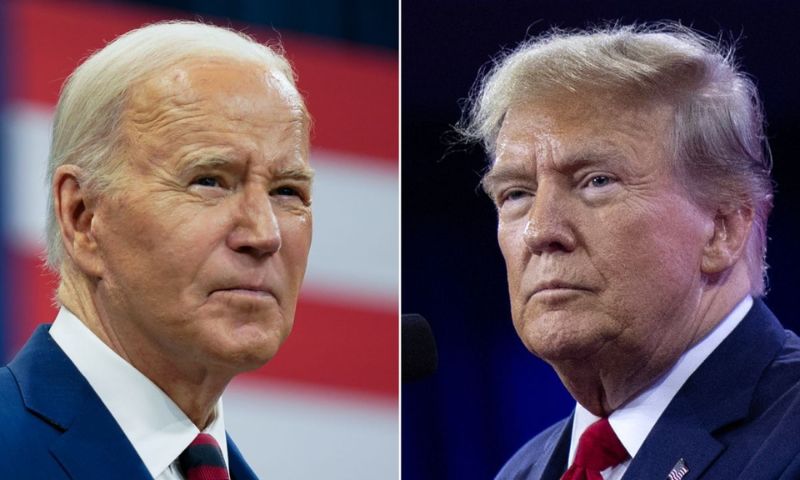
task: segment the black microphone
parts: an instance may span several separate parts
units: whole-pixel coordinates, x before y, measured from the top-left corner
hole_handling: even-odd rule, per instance
[[[421,379],[434,373],[438,366],[438,356],[434,337],[429,323],[420,314],[405,314],[401,316],[402,334],[402,341],[401,345],[402,357],[402,382],[405,383]]]

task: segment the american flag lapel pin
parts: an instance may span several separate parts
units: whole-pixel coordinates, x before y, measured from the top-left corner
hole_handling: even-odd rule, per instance
[[[667,480],[680,480],[687,474],[689,470],[683,458],[681,458],[672,468],[667,476]]]

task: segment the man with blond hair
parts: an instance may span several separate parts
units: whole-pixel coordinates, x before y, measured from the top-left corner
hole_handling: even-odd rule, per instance
[[[680,25],[621,26],[576,32],[555,31],[528,41],[500,59],[477,85],[463,133],[484,145],[492,160],[482,184],[498,209],[498,241],[507,266],[513,325],[526,347],[551,365],[577,403],[573,415],[536,436],[512,457],[498,475],[498,479],[800,479],[800,339],[784,329],[760,299],[765,293],[766,221],[772,205],[771,168],[756,87],[734,64],[733,52]]]
[[[234,31],[192,22],[170,22],[146,26],[119,37],[83,62],[64,84],[56,111],[48,171],[51,199],[48,223],[48,264],[61,276],[56,295],[60,310],[52,325],[41,326],[9,365],[0,370],[0,477],[19,479],[252,479],[256,477],[226,434],[220,397],[229,381],[239,373],[259,367],[273,357],[291,330],[311,240],[311,185],[313,174],[308,164],[309,118],[287,61],[275,51]]]

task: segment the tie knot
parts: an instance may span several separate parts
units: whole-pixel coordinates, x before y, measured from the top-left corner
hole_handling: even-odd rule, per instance
[[[607,418],[602,418],[587,428],[581,436],[579,441],[574,464],[590,470],[599,472],[626,461],[630,456],[611,427]]]
[[[213,436],[201,432],[184,451],[179,457],[180,468],[186,479],[187,480],[229,480],[227,468],[220,448]]]

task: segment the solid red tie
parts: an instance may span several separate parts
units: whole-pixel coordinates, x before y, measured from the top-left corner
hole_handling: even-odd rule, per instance
[[[215,439],[210,434],[200,433],[195,439],[184,451],[179,457],[180,469],[187,480],[230,480],[225,462],[219,446]]]
[[[575,458],[572,465],[561,478],[561,480],[602,480],[601,472],[606,469],[620,464],[629,459],[630,456],[611,427],[607,418],[602,418],[587,428],[580,438]]]

